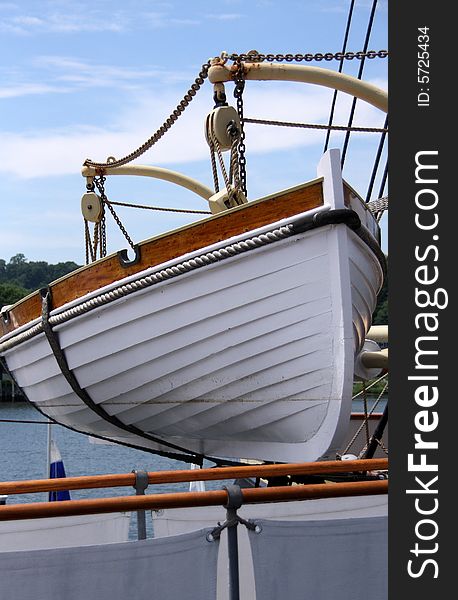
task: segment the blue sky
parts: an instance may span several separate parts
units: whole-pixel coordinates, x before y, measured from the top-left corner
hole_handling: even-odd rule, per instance
[[[57,0],[0,2],[0,179],[1,199],[0,258],[8,259],[19,252],[31,260],[84,262],[83,225],[79,206],[85,183],[79,172],[85,157],[103,161],[108,156],[123,156],[139,146],[158,128],[180,100],[205,60],[222,52],[245,52],[252,49],[267,53],[335,52],[341,50],[349,0],[312,0],[276,2],[267,0],[174,1],[116,0],[94,2]],[[323,147],[323,134],[309,131],[246,125],[246,136],[249,198],[253,199],[313,178]],[[207,82],[187,110],[161,142],[136,162],[179,170],[211,186],[212,181],[208,149],[203,138],[203,121],[212,106],[212,86]],[[306,85],[248,82],[245,94],[245,116],[326,124],[330,91]],[[106,182],[107,194],[112,200],[205,210],[205,202],[193,194],[166,183],[113,177]],[[139,240],[191,221],[189,216],[118,209],[133,240]],[[365,192],[368,174],[364,163],[379,141],[369,134],[355,134],[352,138],[344,176],[356,189]],[[362,47],[372,1],[356,0],[353,24],[347,50],[359,51]],[[387,49],[387,1],[380,1],[369,49]],[[387,59],[367,61],[363,78],[387,88]],[[354,125],[382,126],[385,115],[359,102]],[[127,246],[112,222],[108,226],[108,252]],[[347,124],[349,100],[341,94],[334,123]],[[355,75],[360,63],[356,61],[346,62],[344,72]],[[333,135],[331,146],[341,144],[342,135]],[[336,61],[317,66],[339,67]],[[232,88],[227,86],[228,97],[232,100]]]

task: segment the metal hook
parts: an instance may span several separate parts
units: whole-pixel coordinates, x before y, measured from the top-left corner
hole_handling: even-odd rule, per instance
[[[129,259],[128,254],[126,249],[118,251],[117,255],[121,266],[126,268],[139,263],[141,259],[141,254],[139,245],[135,245],[133,249],[135,253],[135,257],[131,260]]]

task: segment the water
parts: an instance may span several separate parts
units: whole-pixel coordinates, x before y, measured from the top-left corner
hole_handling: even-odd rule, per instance
[[[57,425],[52,425],[52,436],[60,451],[65,467],[67,476],[75,476],[131,472],[134,468],[149,471],[185,469],[189,467],[185,463],[153,455],[148,453],[118,445],[106,445],[90,443],[89,437],[72,431]],[[39,479],[45,477],[47,460],[47,424],[31,424],[5,423],[0,421],[0,481],[8,481],[22,479]],[[0,419],[31,420],[45,421],[44,417],[28,404],[0,404]],[[128,488],[104,488],[106,489],[72,491],[71,495],[73,499],[92,497],[123,495],[132,493]],[[26,502],[46,499],[43,493],[11,497],[8,501]],[[185,491],[189,485],[184,483],[165,486],[159,485],[154,487],[158,492],[171,491]]]

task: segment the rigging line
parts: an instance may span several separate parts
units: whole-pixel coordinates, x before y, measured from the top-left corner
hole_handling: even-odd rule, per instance
[[[385,373],[378,378],[374,380],[371,384],[366,387],[366,391],[384,379],[386,379],[388,375],[389,374]],[[352,396],[352,400],[355,400],[358,396],[362,395],[363,391],[361,389],[361,391]]]
[[[380,187],[380,191],[379,192],[378,197],[382,197],[384,192],[387,179],[388,171],[388,160],[385,161],[385,166],[383,175]]]
[[[9,423],[30,424],[43,424],[48,425],[49,423],[48,421],[36,420],[27,420],[7,419],[0,419],[0,423]]]
[[[375,180],[377,174],[380,161],[385,141],[386,137],[387,128],[388,122],[388,115],[385,120],[384,128],[385,130],[382,134],[380,140],[375,159],[373,167],[370,181],[368,187],[366,197],[366,203],[370,201]]]
[[[159,207],[137,204],[107,200],[105,201],[109,204],[123,206],[132,208],[136,208],[154,210],[160,211],[181,213],[200,214],[211,214],[211,211],[200,210],[186,209],[169,208],[165,207]]]
[[[343,44],[342,49],[342,54],[345,55],[351,23],[355,0],[351,0],[347,21]],[[337,90],[334,91],[328,123],[328,126],[331,126],[333,121],[336,101],[337,97]],[[331,129],[328,129],[327,133],[323,153],[327,150],[330,138]],[[344,61],[344,55],[340,60],[338,72],[341,73],[343,69]]]
[[[365,53],[368,46],[374,20],[377,3],[377,0],[373,0],[373,2],[367,28],[363,51]],[[349,142],[350,132],[347,132],[344,143],[343,150],[342,149],[341,167],[343,168],[345,160],[347,148]],[[352,125],[354,115],[356,106],[356,98],[353,98],[348,124],[348,127]],[[365,62],[365,56],[363,56],[359,68],[357,78],[361,80]]]
[[[318,124],[312,124],[292,122],[280,121],[263,119],[249,118],[244,118],[244,122],[248,123],[280,126],[316,129],[323,129],[341,131],[347,131],[371,133],[388,133],[388,128],[353,127],[332,125]]]
[[[379,195],[378,197],[382,198],[385,189],[388,173],[388,159],[386,159],[385,162],[385,166],[384,170],[380,187]],[[384,211],[380,211],[375,214],[376,221],[379,222],[382,216]]]

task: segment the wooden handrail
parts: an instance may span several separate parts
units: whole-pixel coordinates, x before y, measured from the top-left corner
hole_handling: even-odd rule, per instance
[[[290,475],[322,475],[347,472],[360,472],[378,470],[384,470],[388,468],[388,458],[347,461],[330,461],[268,465],[250,465],[204,469],[148,472],[148,484],[157,484],[230,479],[249,477],[272,477]],[[76,477],[69,477],[61,479],[49,479],[0,482],[0,494],[8,495],[49,491],[135,486],[135,473],[128,474],[116,474]]]
[[[152,510],[204,506],[226,505],[229,496],[225,490],[202,492],[188,492],[157,494],[141,496],[129,496],[106,498],[23,504],[0,506],[0,521],[23,519],[92,514],[141,510]],[[388,490],[388,480],[374,480],[369,481],[327,484],[315,484],[259,488],[242,488],[243,504],[249,504],[337,497],[360,496],[365,495],[386,494]]]

